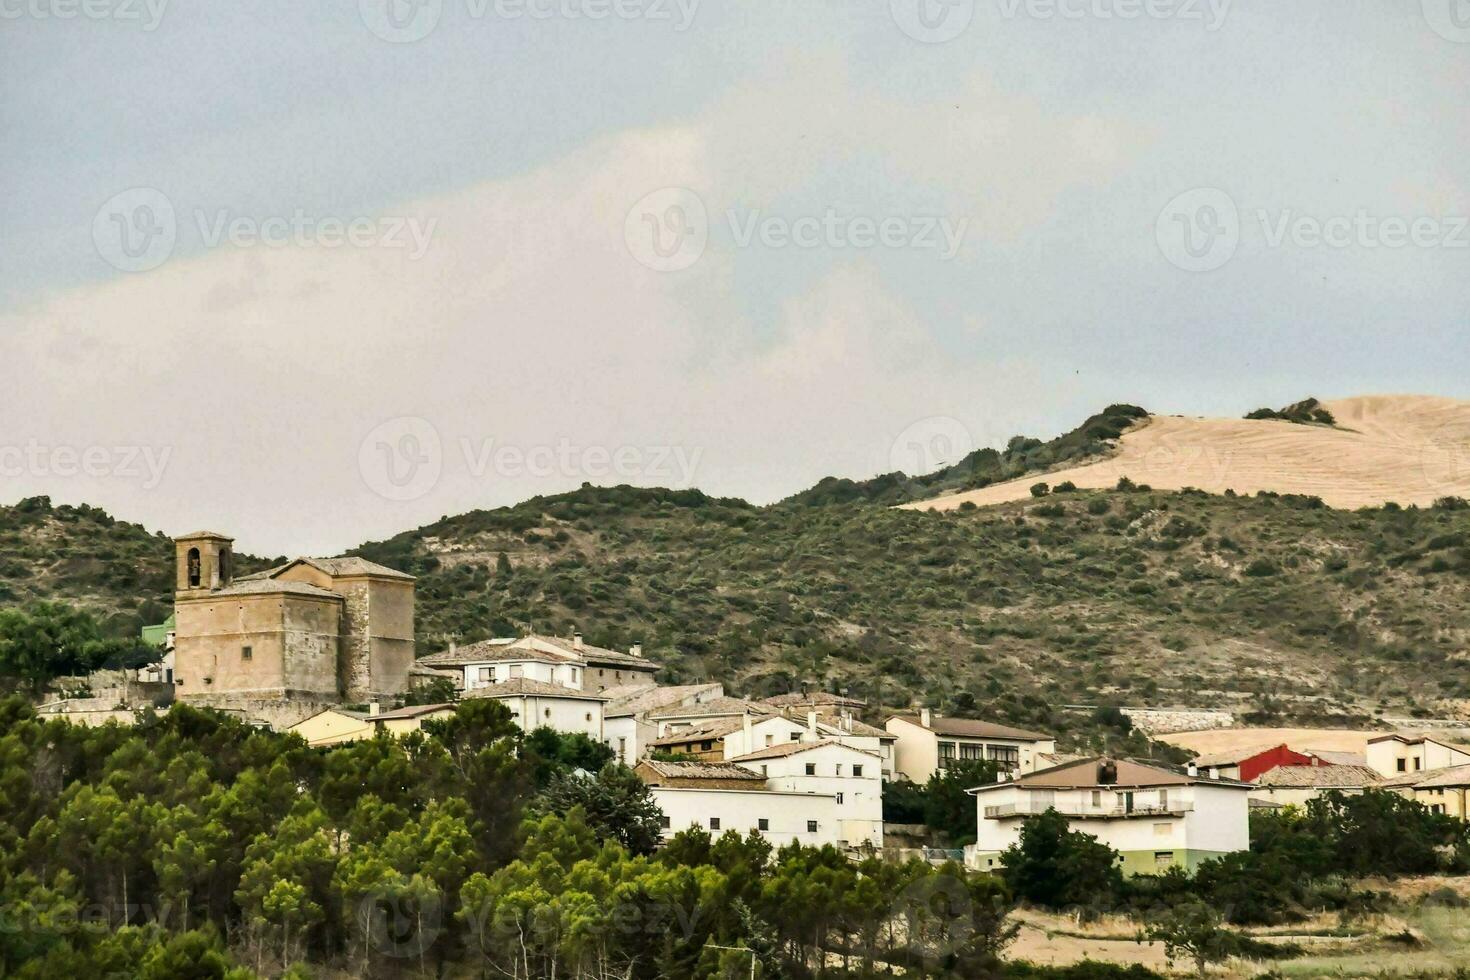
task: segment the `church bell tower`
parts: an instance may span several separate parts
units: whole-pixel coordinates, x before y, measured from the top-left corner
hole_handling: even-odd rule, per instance
[[[181,598],[202,595],[229,585],[233,579],[232,538],[215,532],[201,531],[176,538],[176,595]]]

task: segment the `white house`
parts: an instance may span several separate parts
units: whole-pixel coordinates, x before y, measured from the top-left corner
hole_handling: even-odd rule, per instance
[[[894,716],[886,722],[887,732],[896,737],[894,767],[899,777],[925,784],[935,772],[956,763],[983,761],[996,762],[1007,773],[1029,773],[1043,766],[1039,756],[1055,753],[1055,738],[1050,735],[977,720],[935,716],[926,708],[914,716]]]
[[[1396,733],[1369,739],[1366,752],[1368,766],[1384,777],[1389,777],[1470,764],[1470,748],[1425,734],[1415,735]]]
[[[882,786],[881,758],[876,754],[826,739],[818,741],[789,742],[766,747],[727,760],[764,776],[768,789],[833,797],[838,824],[837,839],[843,846],[853,847],[868,845],[877,848],[883,847]]]
[[[1205,860],[1249,848],[1248,817],[1250,784],[1210,777],[1132,761],[1093,757],[970,789],[977,802],[977,842],[966,850],[967,864],[980,870],[991,869],[999,865],[1001,853],[1018,841],[1025,818],[1052,810],[1066,817],[1070,829],[1088,834],[1120,852],[1123,869],[1129,874],[1155,873],[1176,865],[1192,872]]]
[[[609,689],[654,685],[654,676],[660,665],[644,658],[638,644],[625,653],[585,644],[579,633],[568,639],[532,635],[516,638],[498,638],[461,646],[453,644],[446,650],[422,657],[416,663],[413,673],[416,680],[428,680],[436,676],[448,676],[458,689],[465,692],[508,680],[524,679],[596,693]]]
[[[841,845],[836,795],[772,789],[761,775],[751,768],[727,763],[667,763],[645,760],[636,768],[663,815],[661,823],[664,840],[690,827],[701,828],[715,837],[732,831],[744,836],[754,830],[779,848],[794,841],[806,846]]]
[[[599,742],[604,742],[603,709],[607,699],[604,695],[586,692],[540,681],[519,677],[475,688],[464,695],[466,699],[484,698],[497,700],[506,704],[519,727],[528,732],[540,727],[547,727],[566,734],[582,733]]]

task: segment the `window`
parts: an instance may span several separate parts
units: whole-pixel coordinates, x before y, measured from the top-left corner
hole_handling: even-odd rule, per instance
[[[619,737],[618,742],[617,755],[619,759],[626,762],[626,737]]]
[[[758,818],[757,825],[757,830],[764,832],[769,830],[769,820],[766,818]]]
[[[544,717],[548,719],[551,717],[551,709],[547,707],[544,711]]]
[[[991,761],[998,763],[1001,768],[1015,769],[1020,767],[1020,750],[1018,746],[1000,745],[988,745],[987,750],[987,758]]]
[[[1157,870],[1165,870],[1172,866],[1174,862],[1174,856],[1173,852],[1155,852],[1155,866]]]
[[[494,679],[494,667],[481,667],[478,671],[478,679],[483,682],[492,682]]]
[[[1168,793],[1167,789],[1160,789],[1158,792],[1158,805],[1161,810],[1168,808],[1169,804]]]
[[[768,768],[766,764],[761,764],[760,769],[762,776],[768,776]]]
[[[816,768],[814,763],[807,763],[805,766],[805,775],[814,777]]]
[[[660,815],[660,825],[662,829],[671,829],[671,819],[666,815]]]
[[[768,747],[774,745],[774,734],[766,733],[764,740],[764,744]]]
[[[589,712],[587,712],[584,717],[585,717],[585,721],[590,722],[592,721],[592,714]]]
[[[1406,772],[1407,770],[1406,759],[1401,758],[1396,761],[1396,767],[1398,772]]]
[[[837,777],[841,777],[841,765],[840,763],[835,766],[834,772]]]
[[[801,732],[797,731],[793,731],[790,738],[791,742],[799,742],[801,738]]]
[[[1093,790],[1091,793],[1091,806],[1094,808],[1102,808],[1102,792],[1099,790]]]
[[[241,661],[251,661],[253,657],[253,648],[250,646],[243,646],[241,650]]]
[[[707,740],[700,743],[701,751],[708,751],[712,750],[713,746],[712,741]]]
[[[818,822],[814,820],[807,820],[807,833],[816,833],[818,829]]]
[[[947,768],[951,766],[955,758],[955,743],[951,742],[938,742],[938,760],[939,768]]]
[[[196,548],[190,548],[187,554],[187,571],[188,587],[193,588],[199,588],[201,581],[201,570],[200,551]]]
[[[1422,767],[1422,761],[1419,757],[1415,757],[1413,761],[1414,763],[1414,770],[1419,771]]]
[[[859,764],[854,764],[852,767],[852,776],[855,778],[862,778],[863,774],[863,766]]]
[[[721,819],[717,817],[711,817],[709,820],[709,830],[721,830]]]
[[[980,744],[967,744],[959,745],[960,758],[963,760],[976,761],[982,759],[984,746]]]
[[[835,800],[837,805],[842,805],[844,801],[844,797],[843,793],[839,793],[835,794]]]

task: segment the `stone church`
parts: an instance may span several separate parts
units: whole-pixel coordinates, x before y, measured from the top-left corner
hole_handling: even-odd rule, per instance
[[[177,571],[175,607],[175,698],[181,702],[239,711],[275,723],[291,723],[293,716],[331,704],[366,702],[406,691],[414,657],[414,577],[360,558],[301,558],[262,572],[235,577],[231,537],[213,532],[198,532],[175,539]]]

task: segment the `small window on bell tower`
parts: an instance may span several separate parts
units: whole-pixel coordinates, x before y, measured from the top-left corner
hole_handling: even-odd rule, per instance
[[[201,556],[198,548],[190,548],[187,557],[187,570],[189,588],[199,588],[201,584]]]

